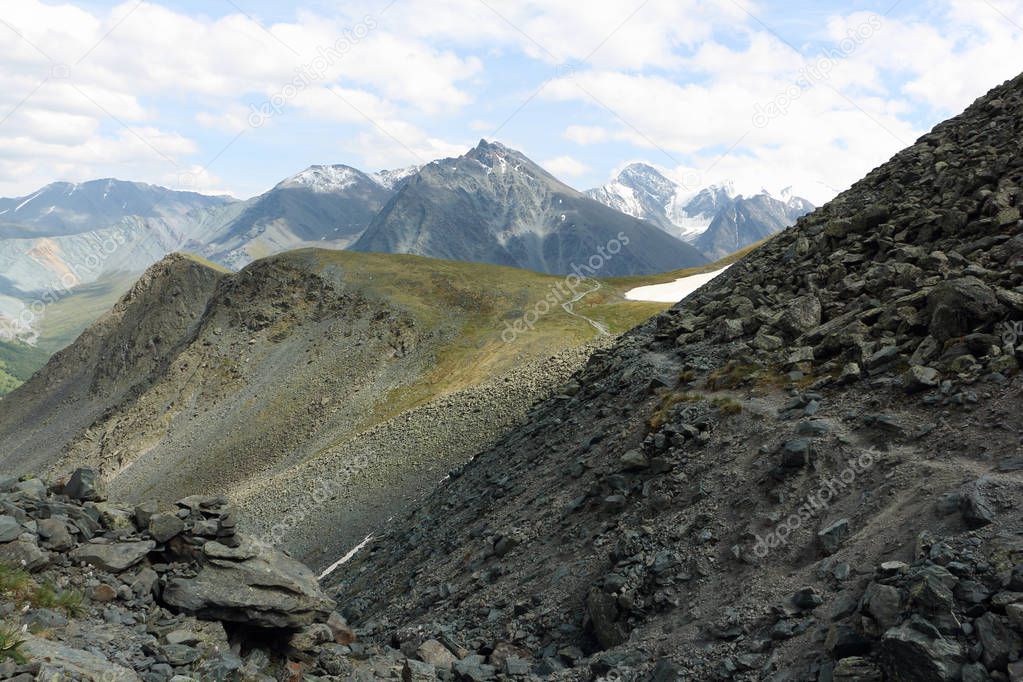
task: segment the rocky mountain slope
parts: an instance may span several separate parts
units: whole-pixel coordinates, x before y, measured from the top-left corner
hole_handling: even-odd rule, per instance
[[[6,680],[84,680],[90,682],[165,682],[169,680],[250,680],[254,682],[301,679],[303,670],[326,676],[350,672],[353,635],[308,568],[256,538],[239,532],[237,514],[223,497],[191,496],[166,505],[151,502],[129,505],[108,500],[94,470],[79,469],[66,479],[50,482],[35,478],[0,477],[0,678]]]
[[[787,192],[779,199],[766,192],[750,197],[737,195],[731,183],[723,183],[698,190],[683,187],[648,164],[634,163],[624,168],[612,182],[587,192],[588,196],[619,211],[650,222],[682,240],[691,243],[712,260],[724,257],[792,225],[797,218],[813,210],[813,204]]]
[[[694,295],[592,357],[585,369],[490,449],[456,471],[417,509],[399,517],[332,577],[332,592],[358,633],[428,664],[423,676],[482,680],[526,674],[562,680],[1023,680],[1023,426],[1020,334],[1023,317],[1023,154],[1023,75],[993,90],[960,116],[942,124],[834,200],[762,246]]]
[[[316,246],[328,248],[346,248],[359,237],[404,180],[401,172],[369,175],[349,166],[314,166],[281,182],[268,192],[246,202],[230,211],[224,225],[211,225],[204,233],[202,243],[196,245],[201,253],[216,262],[235,268],[241,268],[256,259],[306,246]]]
[[[601,343],[663,309],[664,305],[628,302],[613,284],[566,282],[561,278],[488,265],[448,262],[405,256],[305,250],[258,261],[235,275],[186,256],[170,256],[149,270],[114,308],[17,391],[0,402],[0,464],[15,475],[49,470],[60,476],[85,463],[97,467],[121,500],[172,500],[192,493],[230,493],[257,528],[269,532],[285,512],[302,521],[289,524],[276,541],[319,566],[331,563],[385,519],[516,422],[537,399],[545,397],[585,361],[588,343]],[[310,491],[327,492],[330,512],[309,515]]]
[[[591,267],[601,277],[662,272],[708,262],[696,250],[641,220],[617,212],[563,184],[519,152],[483,140],[477,147],[461,157],[429,163],[399,191],[351,248],[363,252],[406,253],[457,260],[513,266],[548,273],[568,274],[578,267]]]

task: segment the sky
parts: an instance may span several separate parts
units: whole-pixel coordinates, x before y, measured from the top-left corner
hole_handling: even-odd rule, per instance
[[[253,197],[312,164],[348,164],[368,171],[417,165],[465,152],[483,138],[517,148],[579,190],[603,184],[630,161],[650,162],[691,190],[730,179],[743,193],[786,188],[821,204],[980,95],[1023,70],[1023,0],[885,0],[842,3],[802,0],[356,0],[123,2],[18,0],[0,5],[0,196],[23,196],[50,182],[114,177],[204,192]]]

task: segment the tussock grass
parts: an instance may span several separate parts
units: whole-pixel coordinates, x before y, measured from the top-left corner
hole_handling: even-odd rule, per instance
[[[60,590],[50,583],[37,584],[31,575],[19,567],[0,561],[0,596],[4,596],[17,603],[25,603],[37,608],[61,609],[72,618],[81,615],[84,610],[83,604],[84,600],[82,593],[76,590]]]
[[[9,660],[19,665],[27,662],[27,658],[22,650],[25,641],[21,634],[20,630],[16,626],[6,625],[0,626],[0,663]]]

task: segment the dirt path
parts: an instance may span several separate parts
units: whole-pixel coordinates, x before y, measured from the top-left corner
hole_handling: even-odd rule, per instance
[[[596,286],[591,289],[578,294],[572,299],[561,305],[568,314],[586,321],[597,330],[598,336],[610,336],[610,330],[605,324],[574,311],[574,304],[578,302],[588,294],[594,293],[602,288],[601,282],[595,282]]]

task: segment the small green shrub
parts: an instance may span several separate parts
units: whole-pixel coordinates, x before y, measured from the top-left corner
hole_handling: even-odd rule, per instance
[[[20,631],[16,626],[4,626],[0,628],[0,662],[10,660],[20,665],[26,663],[27,659],[21,647],[26,643]]]

